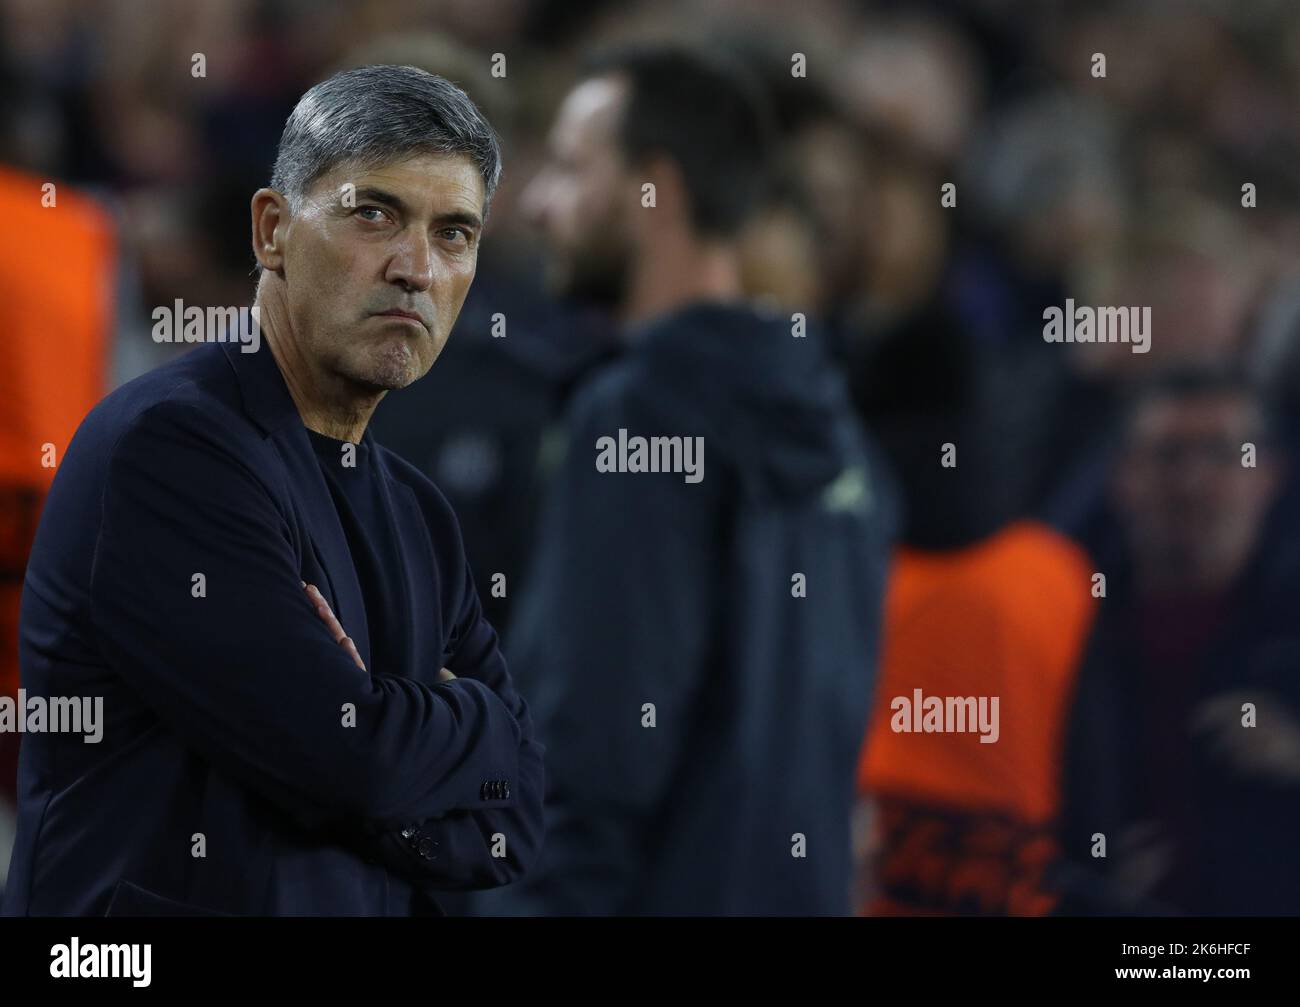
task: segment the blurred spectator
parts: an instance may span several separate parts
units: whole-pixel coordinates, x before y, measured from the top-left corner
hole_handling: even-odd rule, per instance
[[[961,344],[954,312],[931,310],[931,322],[903,329],[908,344],[881,354],[865,372],[876,392],[865,398],[889,459],[899,475],[905,504],[904,546],[899,550],[889,579],[880,677],[859,768],[856,837],[859,912],[876,915],[1044,915],[1054,910],[1059,898],[1052,881],[1060,851],[1052,832],[1061,809],[1060,768],[1070,699],[1091,620],[1087,557],[1075,543],[1032,517],[1036,502],[1028,476],[1043,470],[1048,444],[1016,429],[1014,366],[1025,349],[978,353]],[[941,720],[918,734],[916,705],[937,702],[963,711],[963,722]],[[982,703],[990,718],[978,726],[972,722]]]
[[[760,204],[771,148],[762,97],[737,70],[686,50],[643,46],[596,59],[562,105],[552,136],[552,159],[531,186],[527,199],[552,245],[551,276],[562,293],[601,300],[618,316],[628,350],[579,389],[569,414],[567,453],[545,514],[536,566],[518,610],[511,657],[548,751],[548,838],[542,860],[526,885],[479,900],[486,912],[607,914],[837,914],[849,911],[852,778],[873,672],[891,500],[816,333],[793,334],[789,318],[765,316],[744,305],[738,234]],[[694,447],[696,460],[640,472],[630,460],[602,468],[597,450],[630,437],[669,438]]]
[[[1098,568],[1106,579],[1099,619],[1079,682],[1068,758],[1062,844],[1075,866],[1071,910],[1099,912],[1171,911],[1193,914],[1300,913],[1300,871],[1293,855],[1300,836],[1300,649],[1291,602],[1297,582],[1293,551],[1281,565],[1262,538],[1267,515],[1279,492],[1282,470],[1267,411],[1251,386],[1223,371],[1191,370],[1160,377],[1139,389],[1126,419],[1124,449],[1112,479],[1114,502],[1124,536],[1122,558]],[[1296,531],[1293,513],[1285,524],[1291,541]]]
[[[1060,286],[1056,275],[1029,276],[955,211],[944,211],[937,200],[939,179],[926,164],[897,157],[880,162],[871,176],[879,223],[870,239],[869,268],[857,314],[842,318],[843,356],[855,404],[868,427],[876,433],[902,476],[906,541],[932,549],[976,542],[1011,518],[1038,512],[1059,459],[1048,451],[1060,416],[1060,392],[1066,381],[1067,357],[1041,339],[1042,305],[1058,299]],[[956,467],[944,472],[945,490],[932,484],[944,444],[953,444],[959,453]]]
[[[1067,711],[1090,618],[1087,557],[1069,540],[1036,522],[1021,519],[968,546],[938,551],[903,548],[890,577],[879,683],[858,779],[863,800],[858,827],[861,912],[873,915],[1045,915],[1058,905],[1051,872],[1060,853],[1052,831],[1061,807],[1060,766]],[[968,720],[962,733],[912,733],[910,714],[899,732],[895,702],[902,698],[910,711],[918,690],[921,697],[971,699],[976,705],[998,699],[993,729],[981,735]]]
[[[24,573],[42,505],[63,454],[84,414],[107,392],[116,251],[114,230],[105,212],[71,186],[0,167],[0,213],[20,240],[0,245],[0,319],[5,333],[0,370],[0,696],[18,695],[18,619]],[[0,890],[4,883],[12,844],[19,735],[0,730]]]

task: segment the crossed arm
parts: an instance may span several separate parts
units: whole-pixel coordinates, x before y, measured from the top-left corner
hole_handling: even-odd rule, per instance
[[[497,808],[408,825],[395,837],[391,831],[361,836],[359,841],[365,852],[409,879],[449,890],[485,888],[506,884],[518,875],[517,858],[493,855],[493,849],[509,851],[509,843],[525,843],[526,861],[532,863],[539,845],[533,838],[541,833],[540,800],[543,784],[540,746],[530,740],[527,751],[521,758],[519,785],[528,789],[523,808]],[[302,585],[320,620],[332,637],[364,675],[369,673],[354,643],[315,585]],[[436,675],[436,684],[456,681],[458,676],[443,666]]]
[[[289,525],[247,455],[259,446],[237,443],[197,406],[167,402],[149,409],[117,442],[109,462],[89,589],[94,632],[110,665],[157,714],[213,765],[271,801],[301,827],[332,838],[346,836],[355,850],[415,882],[435,888],[477,888],[505,884],[528,869],[541,840],[542,749],[533,739],[529,713],[511,685],[493,633],[468,590],[450,672],[432,668],[418,678],[361,673],[305,596]],[[510,780],[510,792],[484,793],[484,779]],[[207,590],[199,597],[190,588],[200,572]]]

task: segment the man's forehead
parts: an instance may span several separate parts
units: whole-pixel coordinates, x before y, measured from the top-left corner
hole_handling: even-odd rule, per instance
[[[346,163],[337,166],[317,183],[319,188],[334,191],[350,183],[358,194],[367,189],[377,189],[398,197],[408,204],[417,205],[428,203],[440,210],[452,208],[480,213],[486,192],[479,168],[467,155],[432,152],[408,155],[382,165]]]

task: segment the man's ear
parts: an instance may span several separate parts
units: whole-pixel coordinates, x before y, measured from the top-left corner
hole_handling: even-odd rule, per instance
[[[271,188],[261,188],[254,193],[251,203],[252,243],[254,256],[264,270],[280,273],[284,262],[284,244],[290,215],[287,201],[281,193]]]

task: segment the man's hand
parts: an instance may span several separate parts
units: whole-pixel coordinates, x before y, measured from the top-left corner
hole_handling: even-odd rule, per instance
[[[330,608],[323,596],[315,586],[302,581],[302,585],[315,608],[318,616],[325,624],[336,642],[346,650],[362,672],[367,670],[352,639],[345,632],[339,621]]]
[[[352,639],[348,636],[321,593],[315,586],[302,582],[303,587],[314,606],[318,615],[324,623],[337,643],[344,647],[362,672],[367,670]],[[455,680],[456,676],[445,667],[439,669],[438,678],[439,683]]]

